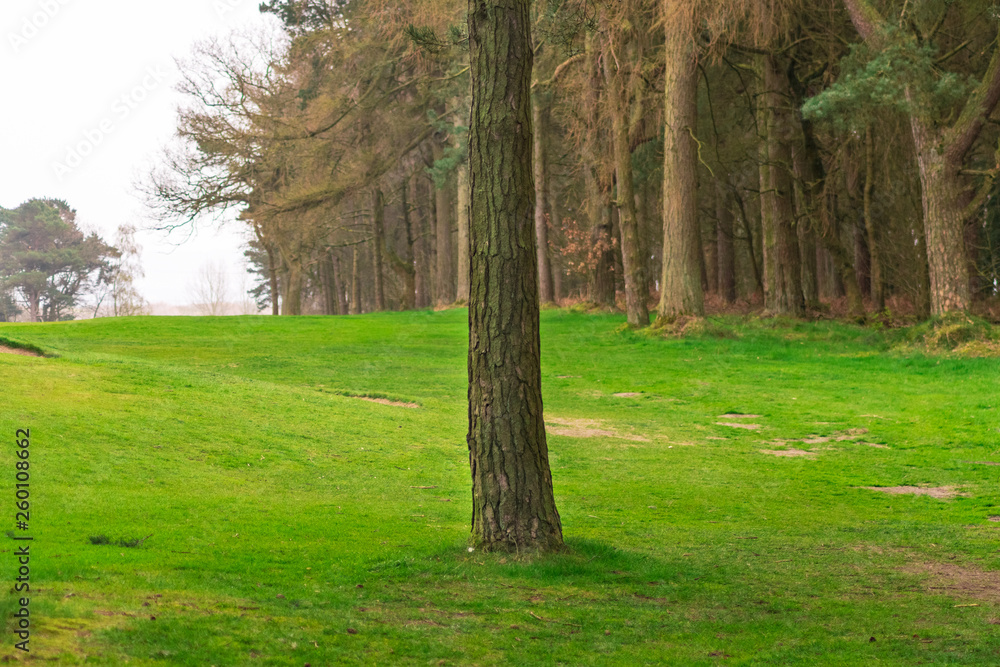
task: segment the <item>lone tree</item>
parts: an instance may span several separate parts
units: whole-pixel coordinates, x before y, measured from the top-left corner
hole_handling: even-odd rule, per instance
[[[471,214],[469,386],[469,449],[473,488],[472,532],[477,545],[486,550],[510,551],[523,549],[554,550],[562,545],[561,523],[554,500],[543,418],[540,369],[539,298],[534,217],[535,197],[532,166],[533,145],[530,88],[532,69],[530,0],[469,0],[469,28],[472,101],[470,132]]]

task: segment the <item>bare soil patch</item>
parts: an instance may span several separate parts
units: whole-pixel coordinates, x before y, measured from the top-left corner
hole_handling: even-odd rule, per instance
[[[929,594],[947,595],[955,598],[980,600],[994,604],[1000,604],[1000,571],[987,571],[946,563],[917,563],[902,567],[903,572],[914,574],[928,575],[925,585]]]
[[[741,423],[729,422],[717,422],[715,424],[729,427],[750,430],[759,430],[762,426],[758,424]]]
[[[762,453],[779,457],[811,457],[817,454],[814,452],[793,448],[780,450],[760,450]]]
[[[761,415],[752,414],[732,413],[728,413],[719,416],[720,419],[753,419],[760,418]]]
[[[870,447],[882,449],[892,449],[888,446],[883,444],[866,442],[861,442],[858,444],[863,444]]]
[[[617,393],[613,394],[614,397],[625,398],[639,397],[643,394],[639,392],[623,392],[621,393]]]
[[[1000,462],[982,461],[963,461],[963,463],[977,465],[996,466],[1000,466]]]
[[[834,434],[837,441],[843,441],[854,440],[863,435],[868,433],[868,429],[862,428],[851,428]]]
[[[396,407],[400,407],[412,409],[420,408],[419,404],[408,402],[394,401],[389,399],[359,396],[353,396],[349,397],[370,402]]]
[[[935,487],[920,487],[903,485],[905,486],[882,487],[874,486],[858,487],[865,489],[896,495],[906,494],[917,495],[926,495],[934,498],[943,499],[949,499],[955,497],[960,494],[952,486]]]
[[[25,356],[41,357],[42,355],[34,351],[2,345],[0,345],[0,353],[5,354],[11,354]]]
[[[649,438],[640,435],[620,433],[609,429],[599,420],[576,419],[570,419],[550,417],[546,421],[547,432],[557,435],[577,438],[606,437],[643,442],[650,442]]]
[[[988,517],[987,516],[987,520],[993,522],[1000,522],[1000,516],[993,515]]]

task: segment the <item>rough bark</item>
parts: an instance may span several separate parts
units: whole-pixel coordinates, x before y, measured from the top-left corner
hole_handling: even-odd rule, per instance
[[[472,185],[469,368],[469,426],[468,441],[473,487],[472,531],[476,545],[486,550],[520,551],[525,549],[554,550],[562,546],[561,522],[554,499],[542,410],[537,262],[533,224],[534,202],[530,89],[532,64],[530,0],[469,0],[470,66],[473,92],[470,125],[470,172]]]
[[[548,224],[546,212],[548,200],[547,132],[548,111],[546,107],[547,101],[547,94],[536,91],[532,96],[532,104],[534,139],[533,144],[535,191],[535,207],[534,216],[536,235],[537,257],[541,302],[546,304],[554,301],[552,274],[548,244]]]
[[[372,190],[371,198],[374,241],[372,249],[374,288],[374,311],[379,312],[386,310],[384,291],[383,268],[382,258],[385,252],[384,213],[384,198],[381,189],[377,187]]]
[[[949,312],[967,310],[970,304],[969,276],[964,239],[965,216],[963,203],[966,187],[960,174],[961,164],[939,150],[941,134],[919,118],[911,117],[911,124],[922,188],[922,201],[930,283],[931,313],[936,316]]]
[[[698,223],[696,183],[697,167],[697,151],[693,133],[697,127],[697,71],[694,51],[687,35],[672,22],[667,20],[665,50],[664,158],[663,179],[663,248],[661,294],[658,310],[658,320],[670,321],[681,315],[704,315],[704,298],[701,284],[700,231]]]

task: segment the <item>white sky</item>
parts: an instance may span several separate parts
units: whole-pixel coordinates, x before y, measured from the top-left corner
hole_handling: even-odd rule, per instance
[[[149,224],[133,184],[173,135],[176,107],[183,99],[173,88],[179,77],[174,58],[187,58],[195,41],[275,19],[258,14],[258,0],[173,0],[166,2],[127,0],[2,0],[0,7],[0,84],[4,93],[0,106],[0,206],[11,208],[32,197],[61,197],[77,210],[79,224],[112,242],[117,225],[129,221],[142,228]],[[213,260],[230,273],[231,300],[240,300],[237,291],[243,272],[243,225],[233,219],[197,228],[193,236],[185,229],[167,236],[159,232],[142,232],[139,237],[145,274],[139,288],[149,302],[192,303],[189,286],[200,268]],[[83,153],[90,145],[97,144],[89,154],[76,159],[69,152],[82,144]]]

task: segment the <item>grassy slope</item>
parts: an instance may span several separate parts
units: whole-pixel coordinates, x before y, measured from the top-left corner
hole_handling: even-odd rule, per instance
[[[556,491],[570,552],[533,560],[467,552],[469,508],[465,429],[465,310],[332,318],[143,318],[0,327],[0,335],[35,344],[61,355],[51,360],[0,354],[0,374],[7,406],[0,416],[0,432],[32,428],[35,656],[102,664],[267,665],[338,664],[713,664],[728,655],[727,664],[999,664],[994,602],[928,586],[949,585],[913,571],[927,563],[992,570],[998,569],[995,468],[970,462],[999,461],[997,361],[925,358],[880,352],[863,330],[830,324],[742,327],[739,339],[656,340],[618,330],[622,318],[549,311],[543,314],[543,372],[547,418],[600,420],[602,429],[649,439],[549,436]],[[890,449],[849,441],[794,446],[818,451],[814,458],[779,458],[760,453],[776,440],[832,433],[866,427],[865,440]],[[960,486],[967,496],[952,500],[880,494],[854,487],[899,484]],[[757,432],[716,425],[729,411],[762,414]],[[88,544],[94,534],[151,538],[138,549]],[[422,404],[412,410],[361,401],[336,392],[383,395]],[[0,462],[13,469],[13,445],[0,449]],[[617,392],[643,392],[638,398],[613,397]]]

